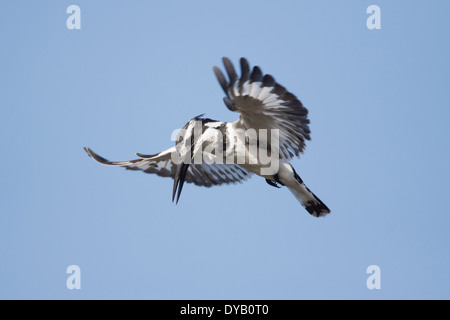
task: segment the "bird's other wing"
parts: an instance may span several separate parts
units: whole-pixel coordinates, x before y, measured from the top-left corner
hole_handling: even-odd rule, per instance
[[[279,137],[280,155],[287,159],[291,159],[294,155],[298,157],[303,151],[305,147],[305,140],[310,140],[310,131],[309,126],[308,111],[302,104],[296,96],[289,92],[282,86],[276,82],[272,76],[268,74],[264,75],[259,67],[255,66],[251,72],[248,62],[245,58],[240,58],[241,72],[241,76],[238,77],[230,60],[224,57],[223,61],[228,77],[228,81],[219,68],[214,66],[214,72],[220,84],[226,95],[224,99],[225,104],[231,111],[240,112],[240,118],[235,124],[246,129],[252,128],[256,130],[263,129],[279,129]]]
[[[209,187],[224,184],[242,182],[250,177],[250,173],[236,164],[218,164],[214,163],[210,165],[204,163],[200,164],[190,164],[185,176],[185,182],[190,183],[194,183],[195,185]],[[139,159],[127,161],[115,162],[110,161],[100,156],[85,146],[85,151],[95,160],[100,163],[106,165],[124,167],[129,170],[139,170],[148,173],[153,173],[163,177],[168,177],[175,178],[177,166],[172,160],[172,153],[176,152],[176,148],[174,147],[160,153],[152,155],[145,155],[137,153]]]

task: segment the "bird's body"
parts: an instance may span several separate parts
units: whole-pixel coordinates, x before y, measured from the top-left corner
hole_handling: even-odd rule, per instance
[[[229,110],[241,113],[240,118],[234,122],[223,122],[198,116],[190,120],[178,133],[175,147],[154,155],[137,154],[139,159],[121,162],[111,162],[101,157],[88,148],[85,148],[89,155],[102,164],[124,167],[131,170],[139,170],[174,179],[173,198],[178,202],[184,182],[206,187],[245,181],[252,173],[263,177],[269,185],[276,187],[286,186],[307,210],[310,214],[319,217],[331,212],[307,187],[290,163],[291,159],[303,152],[306,140],[310,140],[309,121],[307,117],[307,110],[296,97],[275,81],[271,75],[263,75],[259,67],[254,67],[251,73],[247,60],[241,59],[242,76],[238,78],[230,61],[224,57],[224,64],[229,77],[228,82],[219,69],[214,66],[214,71],[227,97],[223,99]]]

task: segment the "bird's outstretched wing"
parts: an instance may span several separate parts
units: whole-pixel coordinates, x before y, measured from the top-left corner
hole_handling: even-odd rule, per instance
[[[184,181],[188,183],[194,183],[195,185],[209,187],[217,185],[241,182],[250,177],[250,173],[237,165],[231,164],[218,164],[214,163],[210,165],[203,163],[201,164],[192,164],[188,166]],[[140,159],[118,162],[111,162],[95,153],[90,149],[86,147],[85,150],[90,156],[98,162],[105,165],[124,167],[129,170],[140,170],[146,173],[153,173],[163,177],[169,177],[174,178],[176,175],[177,165],[172,162],[172,153],[176,152],[176,148],[174,147],[160,153],[152,155],[145,155],[137,153]]]
[[[214,72],[220,84],[226,95],[224,102],[231,111],[240,112],[240,118],[235,124],[246,129],[252,128],[256,130],[263,129],[279,129],[279,138],[280,154],[284,159],[289,159],[302,153],[305,147],[305,140],[310,140],[309,120],[307,117],[308,111],[297,98],[296,96],[289,92],[282,86],[276,82],[272,76],[268,74],[264,75],[259,67],[255,66],[251,71],[248,63],[245,58],[241,58],[240,62],[241,68],[241,76],[238,77],[230,60],[224,57],[223,61],[229,80],[227,80],[219,68],[214,65]]]

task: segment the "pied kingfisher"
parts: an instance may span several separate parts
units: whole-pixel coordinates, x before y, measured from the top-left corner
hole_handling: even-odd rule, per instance
[[[305,147],[305,140],[310,140],[308,111],[296,97],[275,81],[271,75],[263,73],[257,65],[251,71],[248,62],[245,58],[240,58],[241,74],[239,78],[229,58],[223,58],[224,67],[228,76],[228,81],[219,68],[214,65],[213,70],[225,94],[224,102],[228,110],[241,113],[239,119],[234,122],[221,122],[198,116],[190,120],[178,133],[175,146],[165,151],[152,155],[136,154],[140,159],[120,162],[111,162],[93,152],[90,148],[85,148],[86,152],[95,160],[105,165],[125,167],[130,170],[140,170],[146,173],[154,173],[163,177],[170,177],[174,179],[172,200],[178,202],[184,182],[207,187],[244,181],[253,174],[263,177],[270,186],[277,187],[286,186],[311,215],[318,217],[327,215],[330,211],[326,205],[307,188],[298,174],[289,162],[295,156],[299,157]]]

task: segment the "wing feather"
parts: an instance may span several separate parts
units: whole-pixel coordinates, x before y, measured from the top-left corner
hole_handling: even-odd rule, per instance
[[[204,163],[200,164],[190,164],[185,174],[185,182],[194,184],[198,186],[202,186],[209,187],[217,185],[236,183],[240,183],[250,177],[250,174],[244,169],[234,164],[218,164],[214,163],[210,165]],[[84,148],[88,155],[98,162],[105,165],[125,167],[128,170],[139,170],[148,173],[155,174],[162,177],[170,177],[174,179],[176,172],[177,165],[172,162],[172,153],[176,152],[176,148],[173,147],[163,152],[152,155],[137,154],[140,158],[135,160],[115,162],[107,160],[88,148]]]
[[[234,124],[245,129],[280,129],[280,153],[284,158],[291,159],[294,155],[298,156],[304,151],[305,145],[305,140],[310,140],[310,131],[309,126],[308,111],[294,94],[287,91],[285,87],[276,82],[274,78],[268,74],[264,74],[258,66],[253,67],[251,73],[248,61],[244,58],[240,58],[241,74],[241,78],[237,76],[234,68],[231,62],[228,58],[223,58],[224,65],[230,81],[227,81],[218,67],[214,67],[214,71],[226,95],[224,101],[229,110],[240,112],[240,119]]]

